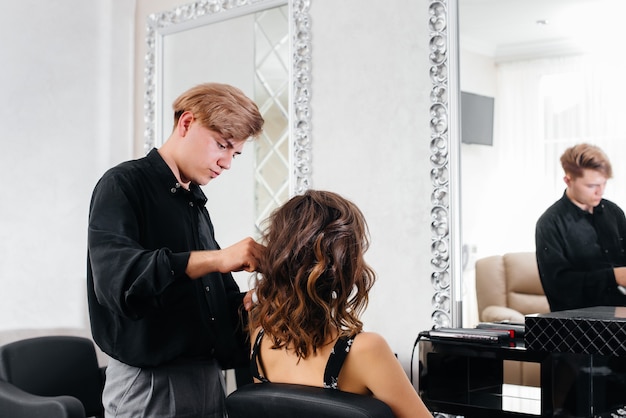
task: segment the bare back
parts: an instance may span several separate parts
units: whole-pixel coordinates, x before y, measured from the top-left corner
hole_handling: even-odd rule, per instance
[[[415,391],[401,365],[384,339],[379,334],[363,332],[356,336],[339,374],[337,389],[342,391],[373,396],[388,404],[397,418],[412,417],[432,417]],[[299,384],[324,387],[324,373],[337,337],[327,343],[305,359],[299,359],[290,349],[271,349],[272,344],[269,338],[265,337],[261,341],[259,350],[260,362],[257,367],[270,382]],[[258,329],[253,336],[252,341],[256,340]]]

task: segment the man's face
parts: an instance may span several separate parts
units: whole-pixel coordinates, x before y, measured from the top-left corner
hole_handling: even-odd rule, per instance
[[[229,169],[235,156],[241,154],[245,141],[239,140],[225,139],[218,133],[202,126],[198,121],[194,120],[189,126],[185,135],[183,149],[184,155],[179,165],[181,180],[184,184],[189,181],[201,185],[205,185],[213,179],[218,177],[223,171]]]
[[[607,179],[603,174],[598,171],[590,169],[584,169],[582,176],[574,179],[570,175],[566,175],[564,179],[567,185],[567,189],[566,193],[570,200],[582,209],[592,213],[594,207],[599,204],[605,190]]]

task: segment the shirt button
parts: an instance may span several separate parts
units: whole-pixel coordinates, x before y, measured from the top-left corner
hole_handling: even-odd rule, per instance
[[[211,321],[215,321],[215,317],[211,317]]]
[[[205,286],[205,290],[206,292],[210,292],[210,287],[209,286]]]
[[[171,269],[170,273],[173,277],[175,274],[176,273],[172,270]]]
[[[172,187],[170,190],[171,193],[176,193],[177,189],[176,191],[176,188]]]
[[[189,202],[189,206],[192,207],[194,206],[194,203],[193,202]]]

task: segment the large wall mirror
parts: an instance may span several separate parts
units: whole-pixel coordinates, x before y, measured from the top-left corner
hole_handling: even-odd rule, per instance
[[[172,103],[179,94],[192,86],[206,82],[218,82],[234,85],[256,101],[265,120],[264,131],[261,137],[247,144],[224,176],[204,187],[208,200],[207,206],[215,225],[217,238],[222,246],[228,246],[247,236],[258,236],[263,220],[278,206],[294,194],[302,193],[310,186],[311,148],[310,113],[309,105],[311,56],[310,49],[309,0],[204,0],[190,3],[149,16],[146,27],[145,90],[144,105],[146,128],[144,139],[145,152],[161,145],[170,135],[173,122]],[[236,278],[241,286],[247,286],[245,273]]]
[[[534,225],[543,211],[561,196],[565,187],[559,157],[565,148],[580,142],[594,143],[604,149],[613,162],[614,178],[609,181],[604,197],[626,207],[626,167],[619,163],[626,152],[626,125],[624,97],[626,93],[626,61],[617,44],[626,35],[620,18],[626,10],[626,4],[617,0],[450,0],[430,2],[431,75],[431,177],[433,181],[432,210],[433,326],[473,326],[479,319],[475,303],[474,262],[481,257],[518,251],[534,251]],[[491,134],[474,137],[467,128],[475,121],[486,122],[492,126]],[[486,100],[487,106],[474,101],[470,108],[463,101],[468,98]],[[472,120],[464,120],[471,110]]]

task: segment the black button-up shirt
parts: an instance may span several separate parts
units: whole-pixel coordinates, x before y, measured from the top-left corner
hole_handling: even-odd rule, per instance
[[[112,357],[127,364],[139,367],[160,365],[181,357],[209,357],[214,354],[221,325],[230,326],[241,304],[242,296],[231,274],[212,273],[197,280],[191,280],[185,272],[191,251],[220,248],[214,238],[213,227],[205,206],[207,199],[199,186],[192,184],[189,191],[183,188],[155,148],[146,157],[120,164],[106,172],[95,187],[90,206],[88,238],[88,267],[87,272],[89,307],[93,337],[101,349]]]
[[[597,306],[626,306],[626,297],[617,288],[613,268],[626,265],[626,255],[625,251],[626,221],[623,211],[615,204],[605,199],[590,213],[579,208],[565,194],[539,218],[536,227],[536,255],[542,284],[552,311],[557,311]]]

